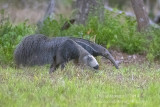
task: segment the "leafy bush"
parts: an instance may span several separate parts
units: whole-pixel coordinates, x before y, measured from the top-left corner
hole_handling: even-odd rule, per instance
[[[150,39],[150,43],[148,44],[150,44],[148,49],[147,52],[147,58],[152,61],[156,58],[156,59],[160,59],[160,33],[159,29],[152,29],[150,33],[151,37],[148,39]]]
[[[121,49],[123,51],[129,53],[135,53],[140,52],[144,50],[144,46],[145,38],[142,34],[137,32],[136,29],[136,20],[133,19],[125,16],[124,14],[115,15],[115,17],[111,12],[107,11],[105,15],[105,19],[103,23],[104,24],[98,24],[98,22],[95,23],[95,22],[92,18],[89,22],[89,28],[91,28],[93,29],[95,33],[92,35],[96,35],[96,42],[98,42],[100,44],[104,44],[108,47],[107,48],[113,47],[117,47]]]
[[[38,27],[38,32],[41,34],[48,35],[46,36],[60,35],[60,25],[58,21],[50,18],[49,17],[42,23],[44,24],[40,25],[39,29]]]
[[[26,22],[16,25],[12,25],[10,21],[9,22],[9,18],[5,18],[3,13],[1,13],[2,17],[0,17],[0,24],[1,22],[0,27],[0,63],[8,63],[8,62],[12,63],[13,61],[13,53],[16,46],[20,41],[22,38],[23,37],[34,32],[34,31],[31,26],[27,25]]]

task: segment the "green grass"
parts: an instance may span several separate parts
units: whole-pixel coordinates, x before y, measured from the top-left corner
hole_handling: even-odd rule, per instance
[[[117,70],[112,66],[108,64],[101,64],[99,72],[93,71],[87,68],[83,69],[76,66],[72,66],[72,63],[69,63],[63,72],[59,69],[51,75],[48,74],[48,67],[41,67],[25,68],[17,69],[10,67],[0,67],[0,107],[51,107],[96,107],[119,106],[139,107],[137,106],[144,107],[151,107],[151,106],[155,107],[160,105],[160,70],[158,65],[152,65],[149,67],[147,63],[143,64],[135,64],[127,66],[128,65],[121,65],[121,69]]]

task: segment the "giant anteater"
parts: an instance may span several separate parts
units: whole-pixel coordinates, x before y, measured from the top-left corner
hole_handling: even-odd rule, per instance
[[[96,56],[104,56],[104,57],[109,59],[114,65],[118,70],[118,65],[112,56],[106,48],[102,47],[102,46],[87,40],[79,38],[69,37],[59,37],[49,38],[41,34],[34,34],[36,35],[31,35],[26,37],[20,42],[15,50],[14,54],[14,58],[16,63],[18,66],[22,64],[24,66],[42,65],[47,64],[51,64],[53,61],[53,57],[55,57],[57,49],[63,42],[69,39],[73,40],[74,41],[81,46],[91,54],[91,55]]]

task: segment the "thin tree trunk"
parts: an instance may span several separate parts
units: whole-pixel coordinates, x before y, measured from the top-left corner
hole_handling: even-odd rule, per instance
[[[109,6],[109,0],[104,0],[104,4],[106,6],[104,7]]]
[[[38,20],[37,27],[38,27],[37,32],[37,34],[42,27],[43,25],[43,23],[48,17],[52,19],[54,19],[55,9],[55,0],[50,0],[49,4],[48,5],[47,9],[43,18],[39,21]]]
[[[27,5],[25,4],[27,4],[26,1],[27,0],[20,0],[21,4],[23,7],[24,8],[26,8]]]
[[[85,24],[88,18],[89,14],[93,15],[94,17],[95,15],[98,16],[101,21],[104,19],[104,0],[76,0],[75,6],[77,10],[76,21],[76,22],[81,24]]]
[[[138,30],[141,31],[145,30],[149,25],[149,18],[145,9],[144,3],[143,0],[131,0],[132,5],[134,12],[135,13],[138,24]]]
[[[54,18],[55,10],[55,0],[50,0],[49,4],[44,16],[43,20],[44,20],[49,17],[52,18]]]
[[[105,9],[112,12],[118,14],[122,14],[123,12],[126,16],[135,18],[135,15],[133,13],[129,12],[127,12],[119,10],[114,11],[114,9],[108,6],[105,6]],[[154,20],[153,22],[150,18],[149,20],[149,24],[153,27],[156,28],[160,28],[157,24],[159,22],[160,24],[160,13],[159,16],[157,16]],[[158,20],[159,20],[159,21],[158,22]],[[157,23],[156,24],[156,22],[157,22]]]

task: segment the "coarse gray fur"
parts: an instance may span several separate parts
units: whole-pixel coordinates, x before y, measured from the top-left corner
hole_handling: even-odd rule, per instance
[[[102,46],[87,40],[79,38],[69,37],[57,37],[49,38],[41,34],[34,34],[36,35],[31,35],[24,38],[19,44],[15,50],[14,54],[14,58],[16,63],[18,66],[22,64],[24,66],[42,65],[47,64],[51,64],[53,61],[53,57],[55,57],[55,54],[57,50],[57,47],[63,43],[65,41],[69,39],[71,39],[73,40],[80,45],[90,53],[91,55],[96,56],[104,56],[104,57],[109,59],[114,65],[118,70],[118,65],[112,56],[106,48],[102,47]]]
[[[53,59],[53,63],[51,65],[50,69],[50,73],[53,72],[61,65],[61,69],[63,69],[64,68],[66,63],[71,60],[78,60],[78,62],[83,64],[84,65],[90,66],[91,68],[98,69],[99,67],[99,65],[96,59],[86,50],[81,46],[74,41],[70,39],[69,39],[65,41],[57,48],[57,49],[55,57]]]
[[[39,65],[50,64],[54,61],[52,61],[55,54],[58,46],[62,43],[61,39],[55,38],[55,40],[54,41],[50,39],[45,36],[40,34],[35,34],[37,35],[31,35],[24,38],[20,43],[15,50],[14,54],[14,58],[16,63],[18,66],[22,64],[24,66],[30,66]],[[64,38],[63,40],[65,41]],[[67,41],[67,38],[66,39]]]

